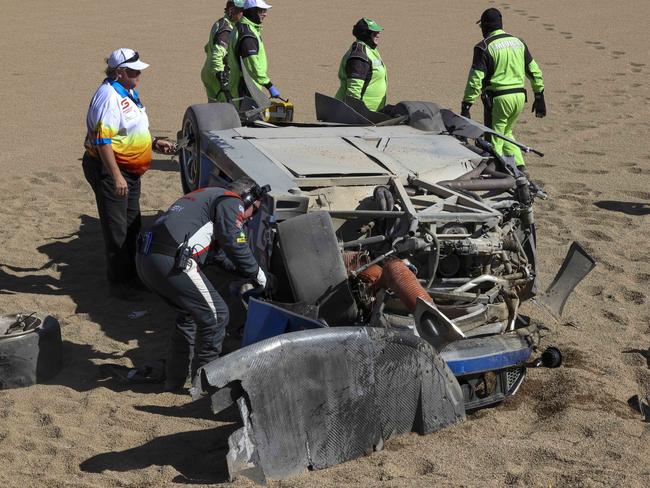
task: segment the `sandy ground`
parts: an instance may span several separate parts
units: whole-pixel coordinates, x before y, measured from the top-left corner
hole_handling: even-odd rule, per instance
[[[550,322],[552,342],[566,352],[565,366],[558,370],[532,370],[520,393],[502,406],[471,415],[465,423],[430,436],[409,435],[390,441],[383,452],[281,483],[274,486],[650,486],[649,425],[627,403],[630,396],[650,394],[650,311],[648,304],[650,211],[649,82],[650,3],[644,0],[521,0],[517,2],[346,1],[276,0],[264,30],[272,77],[282,93],[296,102],[298,119],[313,118],[313,92],[334,93],[339,59],[351,41],[350,26],[362,15],[372,16],[386,28],[380,49],[389,69],[391,101],[427,99],[458,109],[473,47],[480,36],[474,22],[484,8],[494,4],[504,10],[506,29],[525,38],[545,74],[549,117],[539,121],[526,112],[519,124],[518,138],[547,152],[544,158],[529,157],[531,171],[545,186],[551,198],[537,206],[541,279],[548,285],[572,239],[580,241],[600,263],[569,301],[562,324]],[[103,380],[96,365],[106,362],[135,363],[162,356],[173,314],[151,295],[144,303],[131,305],[106,298],[101,237],[94,200],[80,168],[87,103],[102,77],[104,58],[116,47],[134,47],[150,64],[140,87],[154,134],[174,136],[187,105],[205,100],[199,77],[208,30],[221,11],[221,2],[170,2],[159,0],[97,2],[27,0],[1,2],[0,39],[2,47],[0,141],[0,229],[0,313],[38,309],[58,316],[64,330],[64,370],[45,385],[0,392],[0,486],[69,487],[171,486],[177,483],[215,484],[225,480],[224,459],[230,426],[212,420],[205,405],[187,407],[187,396],[157,393],[151,388],[125,389]],[[170,159],[157,159],[143,181],[142,207],[147,221],[180,194],[179,174]],[[130,310],[150,311],[139,320],[126,319]],[[548,320],[533,308],[531,315]]]

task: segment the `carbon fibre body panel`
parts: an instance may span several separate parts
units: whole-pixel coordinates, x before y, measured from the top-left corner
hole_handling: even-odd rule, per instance
[[[412,334],[377,328],[338,327],[285,334],[243,348],[207,365],[200,370],[193,388],[193,396],[211,395],[213,412],[218,412],[237,402],[244,426],[231,436],[228,463],[231,480],[241,473],[258,481],[285,478],[309,469],[320,469],[353,459],[381,448],[388,438],[413,431],[428,434],[464,419],[465,413],[462,390],[451,371],[430,345]]]

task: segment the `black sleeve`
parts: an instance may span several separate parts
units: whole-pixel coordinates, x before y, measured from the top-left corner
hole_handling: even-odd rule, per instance
[[[221,30],[216,33],[213,40],[213,44],[216,45],[220,45],[225,48],[227,49],[231,32],[227,30]]]
[[[239,45],[239,53],[240,57],[245,58],[254,55],[258,54],[259,50],[259,44],[257,39],[253,36],[247,36],[242,38]]]
[[[529,50],[528,47],[525,42],[522,41],[525,47],[524,56],[525,69],[527,74],[530,74],[529,66],[533,59],[532,55]]]
[[[348,78],[352,78],[364,80],[367,78],[370,67],[369,63],[364,60],[360,58],[354,57],[349,57],[346,63],[346,74]]]
[[[233,273],[237,271],[236,267],[232,262],[226,255],[223,249],[217,247],[215,248],[211,248],[207,260],[206,260],[208,264],[215,264],[217,265],[226,271]]]
[[[214,232],[218,244],[234,267],[236,272],[247,278],[253,278],[257,276],[259,267],[250,247],[248,241],[244,226],[243,208],[241,200],[234,198],[222,198],[217,204],[215,211]]]
[[[475,46],[473,56],[472,65],[472,69],[481,71],[484,73],[488,73],[488,66],[487,57],[488,55],[486,50],[482,49],[478,46]]]

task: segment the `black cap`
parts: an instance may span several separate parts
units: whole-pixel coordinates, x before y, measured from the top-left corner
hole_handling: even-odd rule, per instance
[[[489,24],[500,23],[502,20],[502,14],[498,9],[494,8],[487,8],[482,14],[480,20],[477,21],[476,24]]]

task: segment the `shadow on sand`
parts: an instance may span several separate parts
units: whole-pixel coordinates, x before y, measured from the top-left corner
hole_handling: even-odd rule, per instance
[[[15,266],[8,263],[0,263],[0,294],[17,294],[22,293],[69,296],[75,303],[74,315],[85,314],[89,321],[97,323],[108,338],[126,344],[135,340],[138,346],[129,350],[125,355],[134,364],[141,364],[164,357],[167,339],[174,313],[153,294],[143,293],[138,301],[128,302],[109,297],[105,271],[102,234],[98,218],[81,214],[79,230],[73,234],[48,238],[48,243],[38,247],[37,251],[48,256],[49,261],[39,268],[28,268]],[[64,385],[79,391],[86,391],[97,386],[101,380],[100,373],[92,360],[122,359],[122,355],[100,351],[90,344],[79,344],[66,339],[65,328],[68,322],[67,317],[57,317],[62,324],[64,366],[62,371],[47,383]],[[146,392],[160,390],[159,385],[134,385],[105,381],[102,385],[118,391],[129,389]],[[140,319],[132,320],[127,317],[131,311],[147,310],[147,314]],[[143,227],[148,226],[154,217],[143,217]],[[59,278],[51,276],[52,271],[59,272]]]
[[[628,215],[639,216],[650,215],[650,204],[646,203],[638,202],[605,201],[599,201],[594,203],[599,208],[606,210],[620,212]]]
[[[228,436],[238,428],[234,425],[229,425],[206,430],[189,431],[158,437],[138,447],[116,452],[109,452],[96,455],[80,463],[80,469],[85,472],[100,473],[106,470],[122,472],[146,468],[150,466],[172,466],[180,473],[173,481],[177,483],[194,484],[207,484],[222,483],[228,480],[226,457],[228,449]]]

